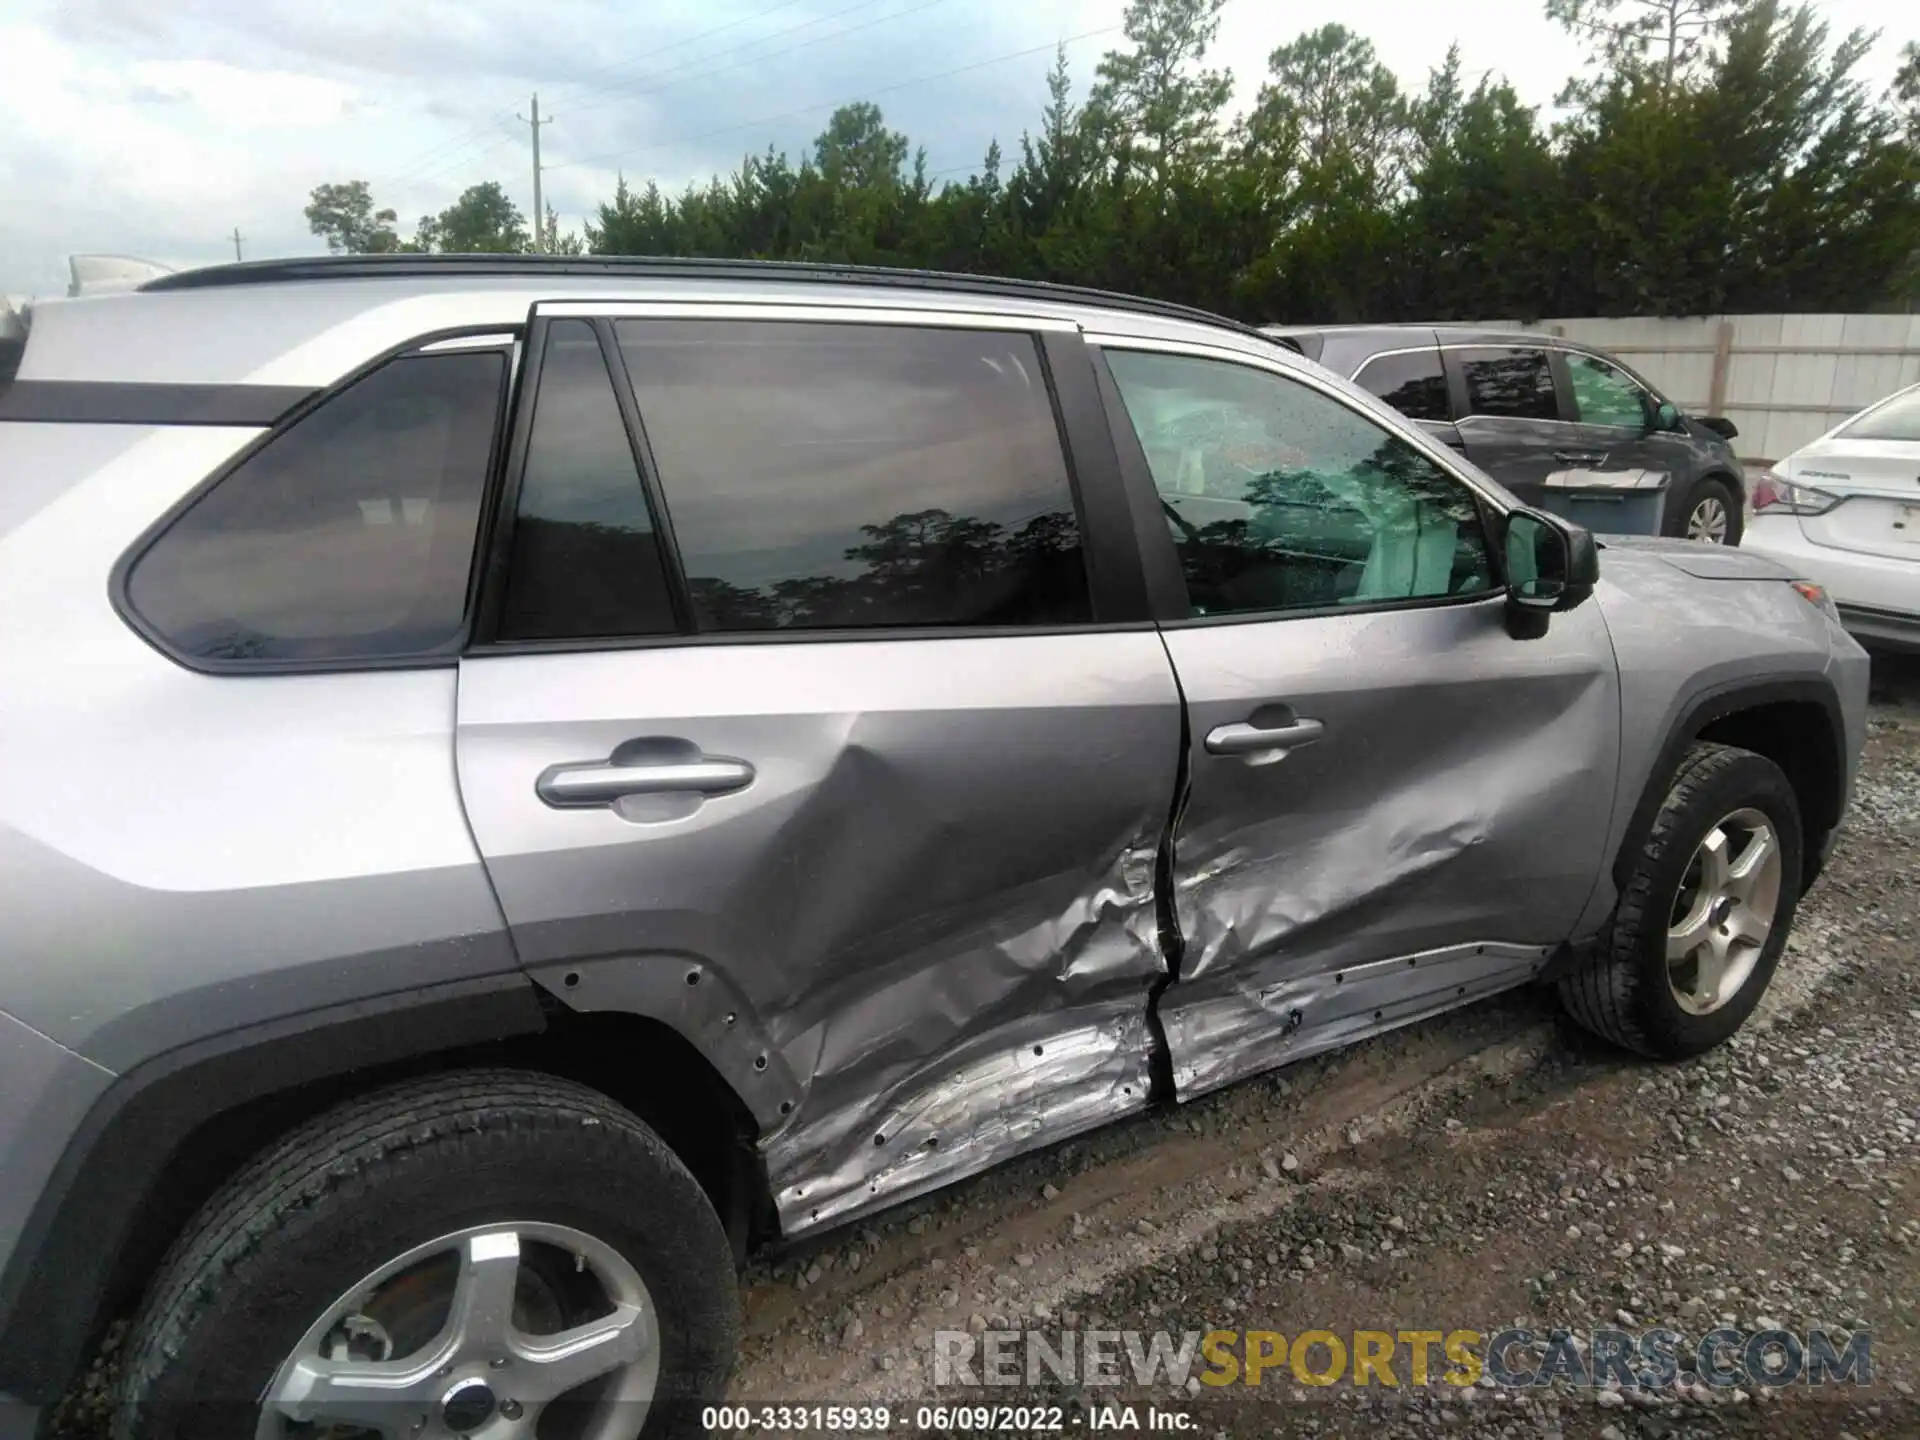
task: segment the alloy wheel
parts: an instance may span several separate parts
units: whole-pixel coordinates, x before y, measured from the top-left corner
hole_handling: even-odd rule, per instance
[[[658,1313],[635,1267],[615,1250],[584,1232],[553,1224],[517,1223],[468,1228],[406,1251],[356,1284],[311,1326],[265,1390],[255,1440],[413,1440],[417,1437],[473,1436],[495,1440],[608,1440],[638,1432],[657,1384],[660,1362]]]
[[[1666,943],[1668,981],[1677,1004],[1691,1015],[1707,1015],[1721,1008],[1740,992],[1752,974],[1771,934],[1780,899],[1783,860],[1781,844],[1770,820],[1757,809],[1745,808],[1729,814],[1708,830],[1690,861],[1673,904]]]
[[[1689,515],[1686,534],[1690,540],[1723,545],[1727,543],[1730,520],[1727,507],[1721,499],[1710,495],[1700,500]]]

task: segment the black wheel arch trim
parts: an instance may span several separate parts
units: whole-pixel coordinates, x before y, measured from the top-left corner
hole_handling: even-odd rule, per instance
[[[32,1212],[0,1280],[0,1393],[52,1405],[79,1371],[105,1323],[127,1251],[171,1164],[206,1124],[315,1082],[336,1081],[359,1070],[537,1033],[546,1028],[545,1010],[532,983],[519,971],[417,990],[245,1028],[167,1053],[128,1072],[108,1088],[71,1139]]]
[[[1624,886],[1635,856],[1645,841],[1672,780],[1688,747],[1714,722],[1746,710],[1777,703],[1817,703],[1826,714],[1833,751],[1829,757],[1840,780],[1834,813],[1826,816],[1802,816],[1812,836],[1822,836],[1838,823],[1846,779],[1846,727],[1836,688],[1826,676],[1743,679],[1711,688],[1690,700],[1670,728],[1616,850],[1611,873],[1617,886]],[[1805,847],[1802,893],[1817,880],[1824,859],[1822,845],[1810,844]]]

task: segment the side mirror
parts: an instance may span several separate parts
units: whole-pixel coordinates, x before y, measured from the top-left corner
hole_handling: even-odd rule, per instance
[[[1590,597],[1599,577],[1598,550],[1590,532],[1579,526],[1536,510],[1520,509],[1508,515],[1505,539],[1508,629],[1515,639],[1532,639],[1545,635],[1551,613],[1574,608]]]
[[[1681,429],[1682,417],[1676,405],[1663,400],[1656,408],[1654,418],[1654,428],[1660,431],[1675,431]]]

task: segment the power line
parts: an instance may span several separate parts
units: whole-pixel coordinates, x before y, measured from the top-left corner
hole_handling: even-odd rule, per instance
[[[801,2],[801,0],[779,0],[777,3],[707,30],[660,47],[646,56],[630,57],[601,66],[574,80],[563,82],[567,86],[583,87],[586,93],[605,87],[594,82],[595,77],[606,75],[637,63],[642,59],[651,59],[657,56],[712,37],[751,21],[764,18]],[[716,54],[731,53],[725,49]],[[745,42],[750,45],[759,41]],[[864,0],[865,4],[874,0]]]
[[[596,164],[636,154],[648,153],[744,130],[777,123],[826,109],[833,109],[855,101],[840,99],[822,102],[739,124],[672,138],[655,144],[599,154],[546,167],[555,170]],[[1123,29],[1121,24],[1112,24],[1054,41],[942,71],[919,76],[884,87],[864,90],[855,100],[864,100],[1036,54]]]
[[[381,183],[390,187],[406,183],[422,183],[501,148],[498,142],[474,154],[465,153],[484,141],[489,131],[499,124],[516,118],[511,111],[502,110],[448,142],[424,152]],[[697,56],[654,75],[639,76],[636,83],[687,70],[709,60],[736,53],[829,20],[879,1],[859,0],[851,7],[703,56]],[[775,4],[736,20],[661,47],[656,54],[669,52],[739,25],[789,8],[800,0],[781,0]],[[606,74],[637,62],[631,57],[589,72],[589,76]],[[607,90],[608,86],[580,83],[582,95]]]
[[[733,54],[837,18],[874,4],[877,0],[858,0],[855,4],[742,45],[710,54],[654,74],[638,77],[634,84],[661,79],[679,73],[710,60]],[[778,52],[779,58],[946,3],[948,0],[923,0],[919,3],[791,46]],[[600,109],[675,86],[652,85],[645,89],[633,89],[631,85],[608,87],[607,98],[577,108],[575,113]],[[685,84],[697,79],[702,80],[773,57],[767,54],[750,55],[726,65],[698,71],[678,81],[674,85]]]

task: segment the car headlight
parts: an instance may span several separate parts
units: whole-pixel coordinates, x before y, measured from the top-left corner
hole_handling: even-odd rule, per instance
[[[1774,470],[1769,470],[1753,482],[1750,495],[1752,509],[1756,514],[1765,513],[1816,515],[1831,509],[1838,501],[1839,497],[1789,480]]]
[[[1792,588],[1811,604],[1818,608],[1838,625],[1840,617],[1835,603],[1825,587],[1806,579],[1796,579],[1790,582]]]

